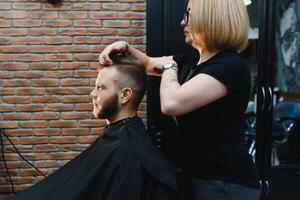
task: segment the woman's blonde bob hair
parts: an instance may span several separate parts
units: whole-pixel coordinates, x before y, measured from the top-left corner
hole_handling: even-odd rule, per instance
[[[191,31],[192,36],[194,39],[196,44],[210,51],[228,51],[226,50],[241,51],[246,47],[248,40],[249,23],[249,19],[246,7],[243,0],[189,0],[190,16],[191,19],[189,24]]]

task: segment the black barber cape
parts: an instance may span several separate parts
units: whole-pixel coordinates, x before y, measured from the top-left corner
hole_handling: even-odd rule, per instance
[[[45,179],[23,191],[12,196],[9,200],[170,200],[177,199],[175,172],[171,166],[162,156],[153,144],[148,136],[141,119],[136,117],[121,120],[106,126],[104,136],[99,138],[89,147],[79,155]]]

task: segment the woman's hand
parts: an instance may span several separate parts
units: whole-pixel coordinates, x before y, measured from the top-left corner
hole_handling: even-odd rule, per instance
[[[126,53],[124,52],[128,51],[129,44],[125,41],[118,41],[111,44],[106,47],[105,48],[99,56],[99,61],[101,65],[111,65],[113,64],[111,58],[110,60],[110,55],[113,53]]]

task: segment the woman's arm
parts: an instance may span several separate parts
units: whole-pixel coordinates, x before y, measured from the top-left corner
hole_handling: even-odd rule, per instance
[[[171,69],[163,72],[161,81],[160,90],[160,95],[161,109],[164,114],[171,116],[178,116],[183,115],[192,111],[215,101],[227,95],[228,91],[225,85],[221,82],[209,75],[205,74],[198,74],[193,78],[182,85],[178,84],[177,71]]]
[[[168,63],[172,63],[174,62],[172,58],[172,56],[162,57],[150,57],[146,55],[146,54],[135,48],[129,45],[128,42],[124,41],[118,41],[107,46],[102,52],[99,56],[99,60],[100,64],[105,65],[111,65],[112,63],[110,56],[113,53],[124,53],[127,51],[143,65],[148,75],[156,75],[156,76],[160,75],[159,71],[155,70],[158,68],[161,68],[162,65]]]

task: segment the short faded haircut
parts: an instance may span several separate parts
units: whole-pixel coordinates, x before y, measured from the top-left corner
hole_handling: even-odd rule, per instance
[[[232,50],[235,51],[239,51],[243,50],[246,46],[248,42],[249,18],[246,7],[243,0],[190,0],[189,4],[191,11],[191,16],[190,24],[192,36],[195,38],[196,42],[199,41],[198,38],[201,35],[205,42],[204,47],[208,50],[213,51],[217,50],[222,51]]]
[[[132,89],[133,93],[132,105],[136,107],[136,109],[139,105],[145,93],[147,86],[147,74],[146,74],[144,66],[140,63],[134,58],[128,54],[125,55],[121,54],[114,54],[116,55],[111,55],[111,59],[114,63],[109,67],[111,67],[115,68],[118,75],[116,82],[116,86],[121,90],[126,87],[128,87]]]

